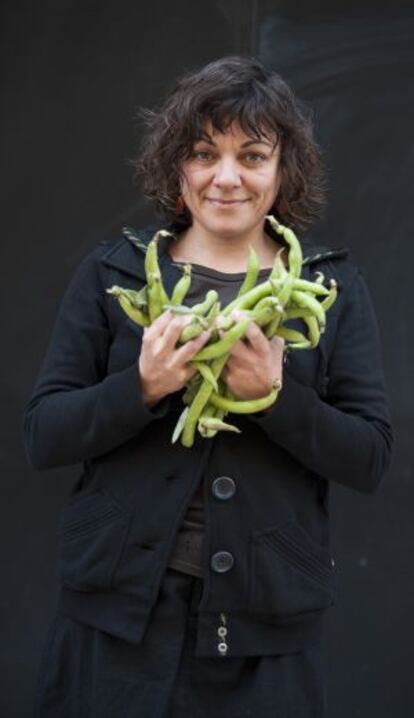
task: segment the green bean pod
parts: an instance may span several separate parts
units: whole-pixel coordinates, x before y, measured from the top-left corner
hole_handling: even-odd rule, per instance
[[[283,236],[285,240],[289,245],[290,248],[288,258],[289,266],[289,270],[296,278],[300,277],[302,269],[303,258],[302,251],[300,244],[296,236],[292,230],[287,227],[283,227]]]
[[[338,289],[337,283],[333,278],[330,281],[331,286],[329,291],[329,295],[321,303],[322,308],[325,312],[331,308],[337,297]]]
[[[203,383],[203,379],[200,374],[196,373],[190,379],[186,384],[186,390],[183,396],[183,400],[185,404],[191,404],[197,393],[200,388],[201,384]]]
[[[148,316],[138,308],[132,306],[130,301],[127,296],[122,294],[117,297],[120,305],[129,318],[140,326],[145,327],[150,325],[150,320]]]
[[[158,264],[157,243],[155,236],[148,244],[146,253],[144,266],[148,284],[151,285],[151,275],[155,275],[161,272]]]
[[[257,303],[254,308],[249,311],[256,312],[260,312],[263,308],[267,307],[271,307],[274,311],[278,311],[283,309],[277,296],[270,295],[262,298]]]
[[[310,348],[315,348],[318,344],[320,340],[320,331],[317,319],[313,316],[308,317],[303,317],[303,321],[304,321],[308,329],[308,336],[310,343]]]
[[[270,280],[266,280],[266,281],[254,287],[248,292],[240,297],[237,297],[224,308],[221,312],[223,316],[229,316],[234,309],[247,309],[253,306],[262,298],[272,293],[272,286]]]
[[[299,278],[302,270],[303,256],[301,246],[294,232],[289,228],[284,226],[277,221],[276,218],[271,215],[266,216],[273,228],[278,234],[282,235],[289,247],[288,259],[289,271],[295,278]]]
[[[286,340],[290,342],[297,343],[307,342],[308,341],[304,334],[292,328],[281,326],[277,329],[276,335],[281,337]]]
[[[301,279],[295,279],[293,283],[293,288],[296,290],[306,291],[316,295],[321,295],[328,296],[330,293],[328,289],[321,284],[316,282],[311,282],[307,280]]]
[[[280,288],[280,281],[276,280],[270,280],[272,288],[272,292],[274,292],[278,299],[281,306],[284,307],[287,305],[290,300],[293,289],[294,279],[293,274],[287,273],[283,280],[282,286]]]
[[[205,380],[203,380],[189,408],[181,438],[182,445],[190,449],[194,442],[194,436],[198,420],[213,391],[211,384]],[[211,364],[211,368],[215,377],[218,378],[231,352],[228,353],[215,359]]]
[[[216,301],[207,313],[206,318],[209,324],[209,326],[212,326],[214,322],[220,313],[221,309],[221,305],[219,301]]]
[[[162,313],[164,304],[168,304],[169,300],[168,296],[163,285],[162,277],[158,261],[157,241],[159,236],[163,236],[169,233],[165,230],[160,230],[149,243],[147,249],[145,257],[145,271],[147,280],[148,288],[147,294],[148,298],[148,311],[152,322]]]
[[[178,315],[189,315],[193,313],[191,307],[184,305],[179,304],[175,305],[170,302],[171,303],[164,304],[163,307],[164,310],[168,310],[172,313]]]
[[[244,335],[251,320],[250,316],[244,316],[239,322],[226,332],[224,337],[218,341],[203,348],[192,358],[197,361],[199,360],[214,359],[220,357],[230,351],[234,343],[240,339]]]
[[[191,264],[185,264],[183,270],[183,276],[179,279],[174,288],[171,298],[171,304],[178,305],[182,303],[185,297],[188,292],[191,285],[191,274],[192,268]]]
[[[221,396],[215,392],[211,393],[210,402],[216,406],[232,413],[240,413],[244,414],[249,413],[255,413],[266,409],[274,403],[280,390],[280,383],[277,387],[276,385],[267,396],[258,399],[248,400],[231,400]]]
[[[274,307],[269,305],[265,305],[259,309],[254,308],[256,309],[250,313],[251,318],[260,328],[266,325],[274,318],[275,312]]]
[[[198,429],[201,435],[205,438],[210,438],[216,434],[218,430],[224,431],[228,431],[232,432],[241,433],[239,428],[233,425],[224,422],[217,417],[200,417],[198,424]]]
[[[148,283],[148,288],[147,292],[148,302],[148,311],[151,323],[161,315],[164,311],[163,307],[169,303],[168,297],[164,290],[160,273],[151,272],[147,275]]]
[[[171,443],[175,443],[178,439],[182,433],[189,410],[189,406],[185,406],[185,407],[181,413],[179,418],[175,426],[171,440]]]
[[[278,311],[267,325],[264,326],[263,330],[266,337],[270,340],[274,337],[280,324],[281,320],[283,316],[283,309]]]
[[[183,344],[194,338],[198,337],[204,331],[209,328],[208,322],[206,318],[200,316],[194,315],[194,320],[189,324],[182,330],[178,340],[179,344]]]
[[[304,350],[309,349],[311,348],[311,344],[310,340],[306,339],[302,342],[292,342],[285,345],[284,349],[286,353],[291,351],[294,350]]]
[[[249,254],[247,268],[245,277],[236,297],[239,297],[245,294],[253,288],[256,284],[260,268],[259,260],[256,252],[253,247],[249,246]]]
[[[325,311],[321,303],[313,296],[309,294],[302,292],[299,290],[293,290],[291,295],[293,304],[297,304],[300,308],[309,309],[317,319],[322,332],[325,327],[326,323]]]
[[[212,438],[217,432],[217,431],[207,427],[204,422],[205,419],[209,419],[215,416],[217,411],[221,411],[214,406],[209,401],[204,408],[203,411],[198,420],[197,428],[200,434],[205,438]],[[199,423],[203,420],[202,424]]]
[[[105,290],[110,294],[117,296],[119,295],[117,293],[123,292],[121,293],[128,298],[132,306],[145,312],[147,308],[147,297],[146,292],[147,288],[145,285],[141,290],[137,291],[135,290],[122,288],[116,285],[115,285],[109,290]]]
[[[283,321],[287,321],[293,319],[302,319],[315,316],[311,311],[311,310],[293,306],[289,306],[284,308],[283,317]],[[322,301],[321,304],[322,306]]]
[[[219,430],[233,430],[228,428],[232,425],[225,424],[222,421],[227,412],[215,406],[208,402],[203,411],[202,416],[200,416],[197,427],[200,434],[205,438],[213,438]],[[207,418],[209,421],[201,424],[199,422]],[[214,418],[215,422],[210,422],[210,420]],[[222,422],[221,426],[218,422]]]
[[[285,248],[281,248],[276,254],[271,272],[268,279],[273,279],[275,280],[282,279],[286,276],[287,272],[286,268],[282,259],[281,256]]]
[[[213,289],[207,292],[205,300],[203,302],[196,304],[192,306],[191,311],[195,314],[200,315],[204,315],[210,311],[218,299],[218,292]]]
[[[206,364],[201,361],[191,360],[190,363],[201,375],[212,387],[214,391],[218,392],[218,387],[217,380],[214,375],[209,365]]]

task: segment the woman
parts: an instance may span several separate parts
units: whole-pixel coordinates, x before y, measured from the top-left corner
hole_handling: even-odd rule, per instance
[[[44,649],[36,697],[36,715],[112,718],[191,716],[319,718],[326,714],[321,642],[325,613],[335,598],[335,571],[329,545],[329,486],[334,481],[363,492],[374,492],[387,467],[392,443],[375,317],[363,277],[343,251],[317,247],[301,236],[304,255],[303,278],[313,279],[317,270],[339,282],[340,291],[317,350],[292,353],[284,363],[282,339],[268,341],[254,321],[233,350],[221,377],[239,400],[266,396],[276,379],[283,383],[277,402],[262,413],[231,416],[242,434],[219,432],[212,440],[197,435],[191,449],[170,440],[183,404],[184,386],[195,372],[189,361],[209,339],[208,332],[182,346],[176,342],[188,318],[164,312],[145,331],[126,318],[117,302],[104,291],[115,284],[137,289],[145,285],[145,246],[161,226],[175,235],[160,242],[160,266],[168,295],[182,274],[182,264],[192,263],[192,285],[184,303],[192,305],[214,286],[224,306],[234,297],[245,275],[249,244],[255,248],[260,262],[260,279],[268,276],[277,252],[286,255],[284,243],[266,218],[269,213],[295,230],[307,228],[319,215],[324,201],[321,161],[308,116],[284,81],[252,58],[225,57],[181,78],[158,113],[147,113],[148,126],[137,165],[144,180],[144,191],[164,214],[164,220],[110,244],[103,242],[86,256],[65,293],[44,362],[24,418],[28,460],[38,469],[83,462],[83,470],[62,515],[58,569],[61,587],[57,609]]]

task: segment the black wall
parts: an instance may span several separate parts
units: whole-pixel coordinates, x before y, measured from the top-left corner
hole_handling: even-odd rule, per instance
[[[412,650],[414,591],[414,524],[411,518],[414,495],[411,428],[413,416],[412,385],[414,359],[410,304],[414,246],[412,235],[414,128],[414,5],[400,0],[324,1],[218,0],[208,3],[156,0],[149,3],[66,0],[24,2],[3,0],[0,6],[0,42],[2,85],[2,269],[3,347],[1,551],[0,715],[10,718],[30,717],[39,658],[58,592],[55,574],[57,518],[77,474],[77,467],[36,473],[27,466],[22,443],[22,412],[32,388],[48,339],[61,295],[80,259],[101,237],[114,233],[122,220],[140,226],[155,215],[134,184],[128,160],[137,142],[133,119],[137,107],[158,104],[178,73],[226,54],[254,54],[283,75],[314,110],[317,137],[324,148],[330,169],[330,203],[324,219],[309,232],[315,241],[350,247],[371,288],[383,339],[384,361],[397,443],[391,470],[377,493],[368,497],[333,485],[331,505],[333,541],[340,593],[327,621],[326,654],[331,718],[404,718],[413,714]]]

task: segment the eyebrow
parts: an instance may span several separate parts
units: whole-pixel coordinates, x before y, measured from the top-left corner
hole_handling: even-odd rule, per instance
[[[275,144],[271,143],[266,140],[262,139],[264,140],[249,140],[245,142],[241,145],[241,149],[249,146],[253,144],[265,144],[272,148],[276,146]],[[216,146],[216,144],[211,138],[199,137],[194,141],[199,142],[204,141],[209,144],[215,146]]]

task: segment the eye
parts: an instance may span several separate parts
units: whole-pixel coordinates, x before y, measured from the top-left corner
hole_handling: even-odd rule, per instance
[[[251,162],[255,164],[258,164],[266,160],[267,158],[266,156],[260,153],[250,152],[245,155],[245,159],[249,162]]]
[[[194,150],[191,155],[192,159],[204,161],[208,160],[212,158],[212,155],[210,151],[206,150]]]

